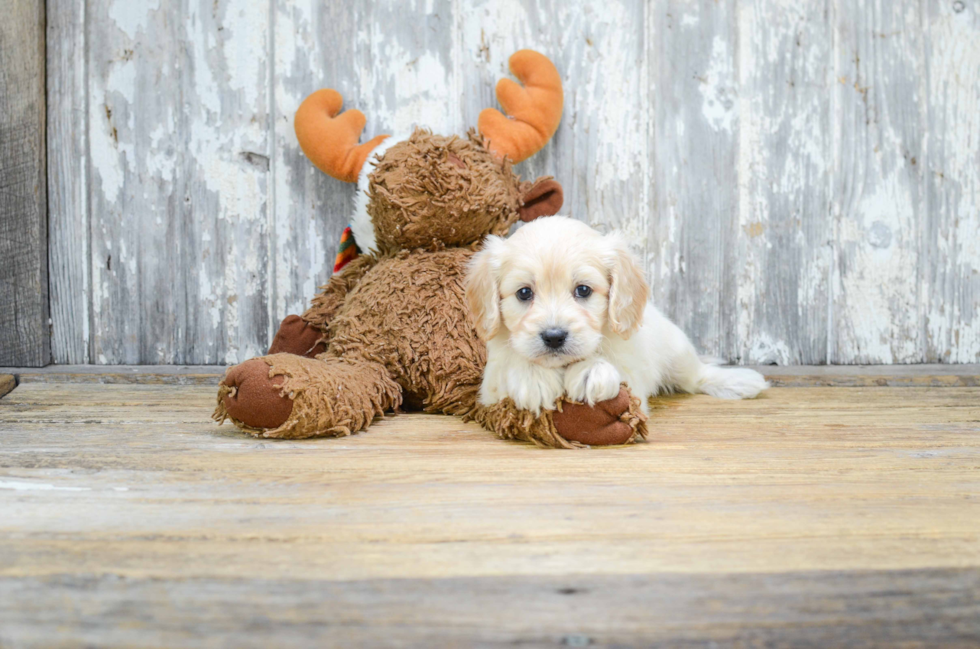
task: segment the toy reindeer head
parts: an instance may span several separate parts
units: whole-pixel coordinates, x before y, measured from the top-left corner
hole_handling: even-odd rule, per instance
[[[482,110],[478,121],[479,133],[471,129],[466,137],[436,135],[419,128],[405,139],[379,135],[362,144],[357,144],[367,119],[358,109],[341,113],[342,95],[329,88],[311,94],[296,111],[295,128],[302,150],[320,170],[339,180],[359,185],[351,228],[359,249],[373,252],[437,246],[466,246],[480,242],[487,234],[504,234],[517,219],[528,220],[557,213],[563,202],[561,186],[548,176],[534,182],[520,181],[510,165],[528,158],[545,146],[557,129],[562,114],[563,96],[560,77],[551,61],[537,52],[524,49],[510,56],[510,70],[524,85],[503,78],[497,85],[497,98],[509,117],[492,108]]]

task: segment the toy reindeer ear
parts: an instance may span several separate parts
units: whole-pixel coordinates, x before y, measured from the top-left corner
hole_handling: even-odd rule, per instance
[[[294,126],[301,147],[306,155],[320,170],[337,179],[347,182],[357,182],[360,170],[372,151],[388,136],[380,135],[363,144],[357,144],[367,120],[361,111],[354,109],[339,114],[343,103],[342,95],[331,89],[322,89],[308,96],[297,110]]]
[[[563,204],[563,191],[561,185],[551,177],[544,177],[537,180],[525,194],[523,198],[523,204],[519,209],[520,219],[525,222],[529,222],[539,217],[555,215],[559,212]]]
[[[505,79],[499,81],[496,88],[497,99],[509,117],[492,108],[481,110],[478,121],[478,129],[488,143],[488,149],[500,159],[506,158],[515,163],[525,160],[544,147],[557,130],[563,110],[563,93],[561,79],[553,63],[546,56],[531,50],[520,50],[512,55],[509,60],[510,70],[524,85]]]

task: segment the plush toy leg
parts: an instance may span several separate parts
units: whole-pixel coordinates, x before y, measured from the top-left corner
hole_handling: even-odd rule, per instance
[[[294,354],[311,358],[327,351],[327,345],[323,340],[325,333],[322,329],[316,327],[297,315],[291,315],[286,317],[279,326],[279,330],[269,347],[269,354]]]
[[[326,351],[325,332],[321,329],[307,322],[297,315],[290,315],[283,320],[269,349],[268,354],[289,353],[312,358]]]
[[[401,404],[401,388],[392,380],[382,365],[371,361],[335,358],[313,359],[291,354],[275,354],[254,359],[228,369],[220,385],[214,418],[220,422],[227,418],[244,431],[255,436],[274,438],[301,438],[327,436],[343,436],[366,429],[374,418]]]
[[[502,439],[509,439],[531,442],[539,446],[555,448],[581,448],[596,446],[628,444],[647,437],[646,417],[640,409],[640,403],[624,386],[617,397],[591,406],[562,401],[558,410],[542,412],[538,417],[528,411],[517,408],[511,399],[506,399],[490,407],[480,407],[473,413],[472,418]]]

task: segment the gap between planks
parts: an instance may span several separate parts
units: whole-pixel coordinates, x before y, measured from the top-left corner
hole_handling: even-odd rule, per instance
[[[823,366],[752,366],[765,375],[773,387],[980,387],[980,364],[921,364],[917,365],[884,365],[862,366],[839,365]],[[112,365],[51,365],[41,368],[0,368],[0,397],[9,392],[19,383],[84,383],[129,384],[217,385],[225,370],[225,366],[209,365]]]

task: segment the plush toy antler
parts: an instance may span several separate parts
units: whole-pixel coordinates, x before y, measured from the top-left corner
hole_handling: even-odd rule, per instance
[[[379,135],[364,144],[357,144],[366,122],[365,114],[353,108],[339,115],[343,102],[342,96],[334,89],[322,89],[308,96],[300,106],[295,117],[295,130],[301,147],[306,155],[320,170],[337,179],[347,182],[357,182],[360,170],[370,154],[388,135]]]
[[[555,67],[547,57],[532,50],[520,50],[509,58],[510,71],[523,83],[524,87],[508,79],[501,79],[496,86],[497,98],[509,118],[496,109],[488,108],[481,111],[478,122],[479,131],[488,141],[488,148],[500,158],[506,157],[515,163],[525,160],[543,148],[556,131],[561,118],[563,106],[563,91],[560,77]]]
[[[506,79],[499,80],[496,90],[498,99],[508,116],[493,108],[484,109],[479,116],[478,127],[490,150],[500,159],[506,158],[515,163],[525,160],[545,146],[557,129],[563,110],[563,94],[560,76],[551,61],[543,55],[532,50],[521,50],[509,57],[510,70],[525,86]],[[294,124],[299,143],[305,154],[320,170],[337,179],[347,182],[357,182],[360,171],[373,150],[388,136],[381,134],[362,144],[357,143],[367,120],[361,111],[352,109],[340,114],[343,103],[343,97],[334,89],[322,89],[307,97],[297,111]]]

